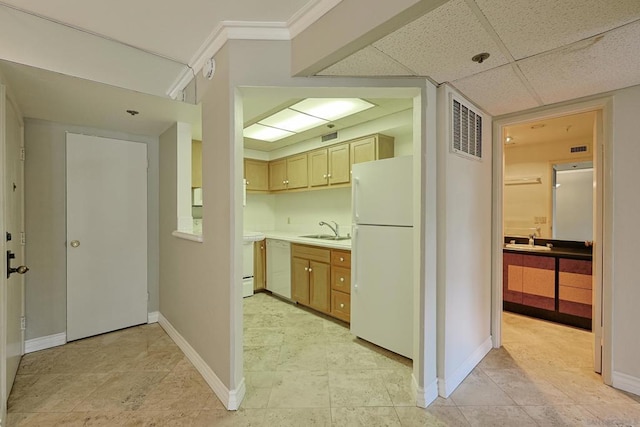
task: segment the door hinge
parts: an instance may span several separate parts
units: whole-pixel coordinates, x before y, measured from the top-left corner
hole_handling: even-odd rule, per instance
[[[20,149],[20,159],[21,161],[25,161],[26,156],[25,149],[26,148],[22,147]]]
[[[20,319],[20,327],[22,331],[26,330],[26,318],[25,316],[21,316]]]
[[[20,240],[22,246],[26,245],[26,233],[22,231],[21,233],[20,231]]]

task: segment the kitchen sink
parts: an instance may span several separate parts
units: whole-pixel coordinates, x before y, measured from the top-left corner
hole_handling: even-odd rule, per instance
[[[537,245],[521,244],[510,243],[505,245],[505,248],[510,249],[522,250],[529,251],[550,251],[551,249],[550,247]]]
[[[311,235],[303,235],[298,237],[307,238],[311,238],[327,240],[339,240],[337,241],[343,240],[347,240],[351,238],[350,236],[339,236],[324,234],[315,234]]]

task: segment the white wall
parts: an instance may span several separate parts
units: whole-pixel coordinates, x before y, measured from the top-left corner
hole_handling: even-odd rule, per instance
[[[611,146],[613,161],[611,179],[613,183],[613,223],[612,248],[613,255],[612,270],[613,274],[612,293],[612,343],[613,385],[640,395],[640,335],[637,330],[640,323],[640,311],[637,306],[640,299],[639,272],[637,267],[640,250],[640,228],[638,224],[638,212],[640,212],[640,194],[638,190],[640,179],[640,122],[637,115],[640,110],[640,86],[615,92],[613,102],[613,140]]]
[[[491,252],[492,184],[491,117],[485,114],[483,124],[483,157],[481,161],[466,159],[449,151],[450,120],[446,112],[450,107],[449,95],[454,92],[444,85],[438,91],[438,238],[438,377],[440,396],[448,397],[491,348]]]
[[[158,271],[159,256],[158,211],[158,137],[153,137],[127,134],[113,130],[98,129],[30,119],[25,121],[25,145],[27,154],[25,164],[25,215],[27,242],[26,257],[30,270],[26,278],[26,313],[27,321],[26,340],[66,332],[66,175],[66,132],[70,132],[146,143],[149,161],[148,178],[148,268],[149,312],[157,311],[159,306]]]
[[[248,193],[246,197],[247,202],[243,210],[243,229],[249,231],[261,231],[274,230],[276,221],[275,217],[276,213],[275,203],[277,195],[273,194],[254,194]]]

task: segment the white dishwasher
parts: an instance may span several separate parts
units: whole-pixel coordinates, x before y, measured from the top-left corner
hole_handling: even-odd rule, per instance
[[[271,239],[267,239],[266,244],[267,250],[266,257],[267,281],[266,285],[267,289],[273,293],[291,300],[291,255],[290,242],[281,240]]]

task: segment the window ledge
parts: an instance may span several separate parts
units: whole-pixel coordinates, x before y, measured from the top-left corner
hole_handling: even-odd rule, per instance
[[[177,230],[172,232],[172,236],[182,239],[196,242],[201,243],[203,242],[203,236],[200,234],[195,234],[187,232]]]

